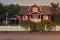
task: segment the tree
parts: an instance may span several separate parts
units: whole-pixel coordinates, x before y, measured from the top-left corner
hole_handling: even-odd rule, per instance
[[[18,5],[11,4],[7,6],[5,6],[6,11],[10,14],[8,14],[9,16],[10,17],[14,15],[18,15],[18,14],[20,10],[20,6],[17,4]]]
[[[51,7],[56,8],[54,9],[59,8],[59,3],[53,3],[52,1],[51,6]]]
[[[0,1],[0,18],[6,17],[5,16],[5,9],[2,3]]]
[[[0,18],[5,18],[6,16],[6,12],[8,12],[8,17],[10,17],[14,15],[18,15],[20,10],[20,7],[17,3],[16,5],[12,4],[8,5],[3,5],[0,1]]]
[[[54,22],[59,23],[60,21],[59,15],[60,16],[58,12],[59,8],[59,3],[53,3],[52,1],[51,6],[51,13],[52,11],[51,20]]]

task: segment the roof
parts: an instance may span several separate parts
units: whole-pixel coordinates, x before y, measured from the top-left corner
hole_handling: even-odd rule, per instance
[[[30,6],[21,6],[20,9],[19,15],[20,15],[23,14],[21,15],[29,14],[29,12],[28,11]],[[48,6],[41,6],[42,12],[44,14],[51,14],[50,7]]]
[[[44,14],[51,14],[50,7],[48,6],[41,6],[42,12]]]
[[[28,14],[28,12],[29,6],[22,6],[21,5],[19,14]]]

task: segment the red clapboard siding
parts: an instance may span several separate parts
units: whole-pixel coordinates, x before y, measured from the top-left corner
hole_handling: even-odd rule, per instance
[[[20,21],[24,20],[23,19],[23,16],[20,16]]]
[[[28,19],[30,22],[30,15],[28,15]]]
[[[29,12],[33,12],[33,8],[36,7],[38,11],[36,12],[41,12],[41,10],[39,6],[35,5],[34,5],[30,7]]]
[[[50,17],[52,16],[48,15],[48,21],[50,21]]]

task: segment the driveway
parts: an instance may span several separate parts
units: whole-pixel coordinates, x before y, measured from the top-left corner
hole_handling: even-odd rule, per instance
[[[60,32],[32,32],[34,33],[28,32],[0,32],[0,40],[60,40]]]

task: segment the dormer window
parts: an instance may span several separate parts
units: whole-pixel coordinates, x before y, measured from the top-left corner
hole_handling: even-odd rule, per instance
[[[34,5],[29,8],[29,12],[32,12],[30,13],[35,12],[41,12],[41,7],[36,5]]]
[[[33,12],[37,12],[37,7],[34,7],[33,10]]]

